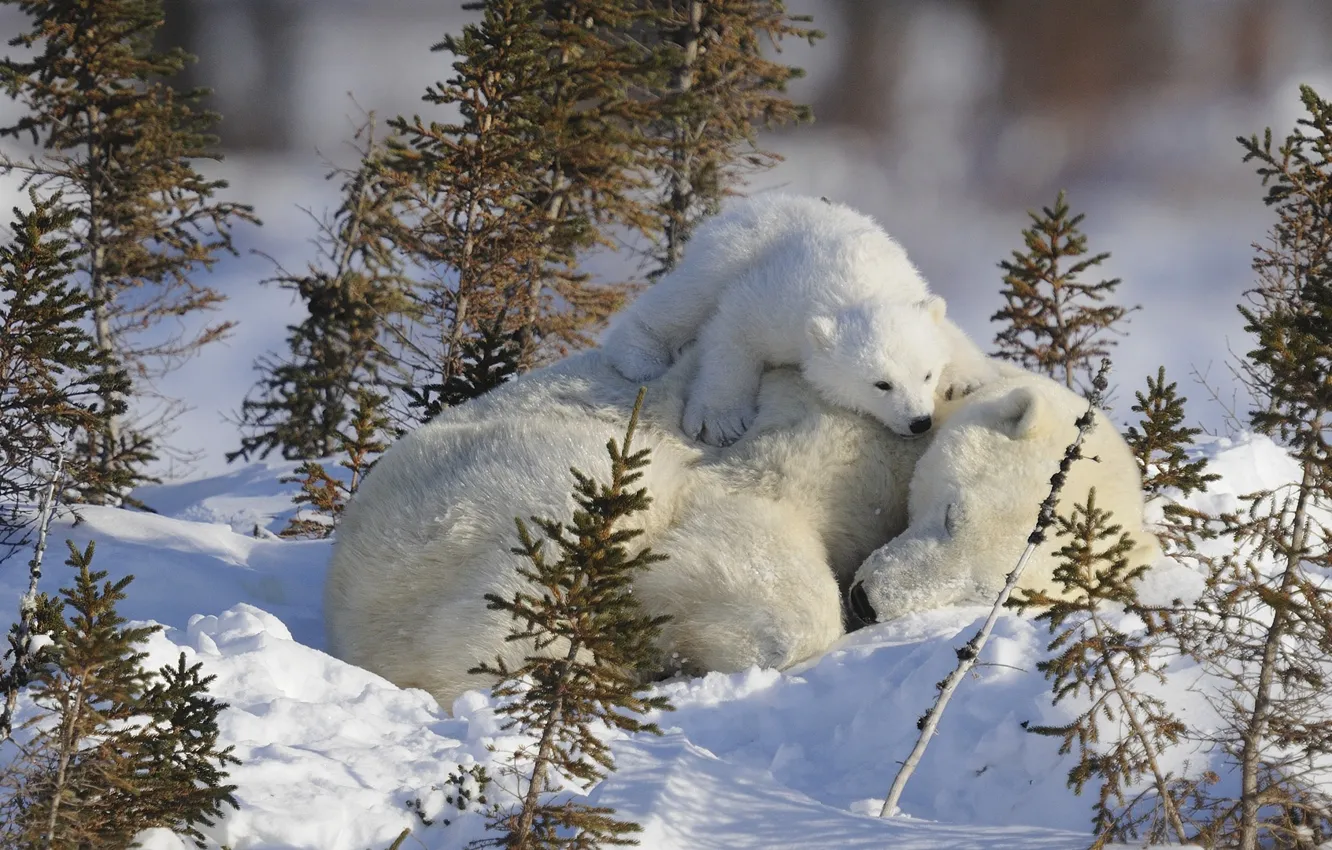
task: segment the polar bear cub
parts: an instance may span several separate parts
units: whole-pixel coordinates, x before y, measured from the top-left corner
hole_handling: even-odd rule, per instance
[[[694,340],[699,350],[699,370],[687,396],[681,425],[686,434],[716,446],[737,440],[753,422],[760,375],[767,366],[799,365],[807,379],[830,403],[876,417],[901,436],[921,435],[931,429],[934,398],[946,366],[952,363],[951,383],[976,384],[984,381],[975,372],[988,368],[988,360],[945,316],[945,301],[932,293],[901,247],[869,217],[843,205],[816,198],[773,194],[736,202],[698,229],[678,267],[620,313],[602,344],[613,366],[629,380],[648,381],[664,373],[680,349]]]

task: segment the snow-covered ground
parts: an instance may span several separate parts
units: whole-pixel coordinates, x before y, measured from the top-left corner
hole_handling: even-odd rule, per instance
[[[875,818],[894,771],[915,740],[915,723],[955,659],[954,650],[975,628],[983,609],[959,608],[924,613],[850,634],[828,654],[792,671],[759,670],[660,684],[677,709],[659,717],[664,736],[614,740],[619,770],[590,795],[643,825],[644,848],[902,848],[908,850],[1076,849],[1087,845],[1091,799],[1075,797],[1064,785],[1071,758],[1058,756],[1056,740],[1024,732],[1021,722],[1059,723],[1071,717],[1075,706],[1050,706],[1048,685],[1035,669],[1048,638],[1043,625],[1017,616],[1003,617],[976,675],[962,684],[902,802],[903,817]],[[408,848],[459,848],[482,833],[484,815],[448,810],[442,785],[456,766],[483,764],[497,781],[490,801],[504,801],[506,781],[498,764],[520,741],[500,729],[489,695],[470,691],[446,713],[422,691],[405,690],[323,653],[320,593],[330,542],[291,542],[272,537],[291,514],[291,486],[277,482],[292,463],[248,465],[214,478],[144,489],[140,495],[160,516],[96,507],[82,508],[82,523],[59,522],[45,580],[48,591],[69,577],[59,560],[63,540],[98,541],[94,565],[115,575],[135,574],[123,614],[167,626],[149,645],[152,663],[167,664],[181,652],[217,677],[212,691],[230,706],[221,717],[222,738],[243,762],[230,773],[241,805],[207,834],[233,850],[362,850],[386,847],[406,826],[414,829]],[[1222,480],[1192,503],[1199,507],[1234,508],[1237,494],[1290,482],[1295,464],[1265,437],[1213,440],[1205,448]],[[1196,670],[1179,669],[1160,691],[1189,722],[1206,724]],[[1164,560],[1143,585],[1144,595],[1161,600],[1195,593],[1199,577],[1183,567]],[[27,577],[19,558],[0,566],[0,599],[16,599]],[[1166,769],[1194,774],[1208,766],[1197,752],[1173,751]],[[149,835],[146,846],[160,850],[184,848],[173,835]],[[407,807],[418,799],[429,826]]]

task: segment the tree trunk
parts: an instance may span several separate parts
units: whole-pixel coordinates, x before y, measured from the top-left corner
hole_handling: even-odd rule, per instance
[[[94,107],[88,113],[88,210],[87,237],[89,253],[89,293],[93,302],[94,338],[98,351],[111,363],[117,362],[114,334],[111,322],[112,309],[110,285],[103,273],[106,261],[101,222],[102,185],[103,175],[101,146],[96,141],[101,120],[98,112]],[[120,401],[113,392],[107,391],[101,395],[103,411],[100,433],[89,432],[89,461],[93,463],[103,481],[109,479],[120,440],[122,423],[119,415],[111,415],[110,410]],[[102,503],[108,501],[106,493],[99,493],[93,499]]]
[[[74,703],[60,733],[60,750],[51,795],[50,807],[44,839],[44,850],[52,850],[55,844],[57,823],[61,800],[65,790],[69,763],[78,741],[77,728],[80,721],[83,707],[83,692],[84,680],[80,678],[74,691]]]
[[[681,256],[686,235],[686,218],[691,201],[694,196],[692,161],[687,148],[689,129],[688,118],[678,116],[674,122],[671,158],[670,193],[668,204],[669,214],[665,223],[664,234],[666,242],[660,272],[665,273],[676,267]],[[704,0],[689,0],[687,28],[683,30],[679,43],[682,50],[682,61],[673,74],[672,91],[678,97],[692,90],[699,51],[702,18],[705,5]]]
[[[544,787],[549,766],[554,757],[555,733],[564,718],[563,706],[564,698],[562,692],[556,699],[544,726],[534,762],[532,778],[524,798],[518,821],[510,837],[517,840],[511,845],[514,850],[527,850],[530,846],[531,831]],[[580,648],[578,641],[571,641],[565,660],[564,677],[568,676],[569,667],[575,659]],[[562,678],[561,691],[564,682]]]

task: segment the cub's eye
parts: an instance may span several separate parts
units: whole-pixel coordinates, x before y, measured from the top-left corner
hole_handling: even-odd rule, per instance
[[[932,372],[928,373],[927,373],[924,379],[925,382],[929,382],[932,378]]]
[[[880,381],[876,382],[874,386],[878,389],[887,392],[891,392],[893,389],[893,385],[886,381]]]

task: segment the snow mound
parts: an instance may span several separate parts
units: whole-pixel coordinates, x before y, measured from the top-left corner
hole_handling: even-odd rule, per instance
[[[644,848],[901,848],[905,850],[1085,847],[1091,802],[1074,796],[1063,781],[1071,761],[1057,753],[1057,740],[1025,733],[1021,722],[1056,723],[1071,717],[1076,707],[1050,705],[1048,685],[1035,669],[1049,639],[1043,625],[1017,616],[1003,616],[974,676],[962,684],[902,801],[903,817],[875,818],[896,767],[915,741],[917,722],[984,610],[955,608],[922,613],[853,633],[821,658],[789,671],[759,670],[661,683],[677,710],[657,716],[663,737],[613,738],[619,770],[588,795],[640,824]],[[58,566],[63,539],[98,542],[94,565],[114,576],[135,574],[123,614],[168,627],[146,646],[154,665],[172,664],[180,653],[216,678],[211,691],[229,705],[221,718],[221,736],[243,762],[230,770],[241,807],[206,832],[211,840],[237,850],[360,850],[386,847],[407,827],[415,837],[405,846],[438,850],[463,847],[485,829],[480,805],[463,812],[445,802],[447,775],[461,767],[484,766],[494,779],[489,802],[504,802],[509,783],[501,762],[523,739],[502,729],[488,694],[470,691],[446,713],[422,691],[402,689],[324,653],[320,597],[330,543],[257,539],[246,526],[278,523],[294,486],[277,483],[290,464],[254,464],[223,476],[144,492],[160,515],[90,507],[56,525],[45,579],[48,589],[68,580],[68,568]],[[1234,508],[1237,493],[1286,484],[1295,473],[1291,460],[1267,439],[1250,437],[1205,446],[1223,480],[1192,501],[1198,507]],[[1199,577],[1184,567],[1164,561],[1143,588],[1164,599],[1196,593]],[[1160,691],[1183,713],[1206,710],[1190,692],[1190,670],[1181,670]],[[20,557],[0,564],[0,599],[16,599],[28,579]],[[142,837],[149,850],[184,850],[180,839],[160,829]],[[1182,754],[1170,770],[1197,772]]]

